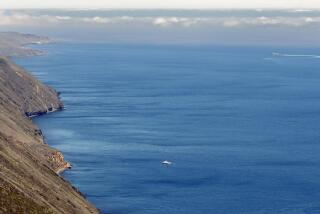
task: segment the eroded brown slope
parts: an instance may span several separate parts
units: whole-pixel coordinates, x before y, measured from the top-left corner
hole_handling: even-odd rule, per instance
[[[56,91],[44,85],[32,76],[6,58],[0,57],[0,213],[81,213],[98,213],[98,211],[73,187],[66,181],[56,173],[62,169],[69,167],[69,165],[63,158],[61,153],[45,144],[40,130],[26,115],[35,115],[62,108],[62,104],[59,99]]]

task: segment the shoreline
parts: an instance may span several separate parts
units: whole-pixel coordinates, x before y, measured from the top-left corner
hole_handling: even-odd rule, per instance
[[[39,45],[50,44],[54,42],[53,40],[52,40],[48,37],[44,37],[42,38],[46,41],[33,41],[26,43],[21,44],[21,49],[22,49],[28,52],[32,52],[31,54],[27,54],[22,56],[14,56],[17,57],[34,57],[43,56],[48,54],[46,51],[38,50],[31,48],[30,48],[26,46],[33,45]],[[32,123],[34,123],[32,119],[38,117],[49,114],[65,110],[65,109],[64,105],[60,97],[61,93],[53,89],[56,93],[61,105],[60,104],[57,108],[51,107],[41,111],[29,112],[25,112],[25,115],[32,120]],[[56,156],[51,157],[55,162],[56,158],[65,163],[63,166],[55,170],[56,174],[61,175],[64,171],[72,169],[72,164],[68,161],[64,160],[64,156],[62,152],[63,151],[58,151]],[[41,126],[39,130],[43,137],[43,141],[47,144],[52,148],[49,143],[45,140],[45,136],[42,135],[42,134]],[[11,55],[10,57],[11,60],[16,63],[14,59],[13,60]]]
[[[72,164],[68,161],[64,159],[63,151],[57,150],[57,153],[50,157],[54,160],[53,161],[59,160],[60,162],[64,162],[63,166],[60,167],[55,170],[55,173],[59,175],[60,175],[67,170],[69,170],[72,168]],[[65,109],[62,105],[60,108],[49,111],[33,112],[27,112],[25,113],[27,117],[31,119],[33,124],[33,118],[40,117],[44,115],[51,114],[57,112],[63,111]],[[50,146],[52,148],[48,142],[47,144],[47,142],[44,135],[42,133],[41,126],[39,130],[40,136],[41,134],[43,138],[43,142]]]
[[[98,209],[85,198],[83,194],[60,174],[72,167],[70,163],[65,160],[62,152],[50,146],[46,141],[41,129],[34,122],[32,118],[64,110],[64,106],[60,98],[60,93],[48,86],[44,84],[29,72],[20,66],[16,64],[12,58],[17,56],[22,57],[30,56],[30,51],[24,52],[20,52],[22,44],[30,44],[30,42],[25,42],[26,39],[44,38],[35,36],[29,34],[9,33],[9,37],[0,33],[0,37],[13,46],[11,49],[0,49],[0,121],[0,170],[0,187],[0,213],[37,213],[50,214],[55,213],[68,214],[72,213],[83,214],[90,214],[101,213]],[[2,56],[4,52],[8,53],[12,49],[13,53]],[[19,196],[19,199],[12,199]],[[14,37],[11,42],[10,37]]]

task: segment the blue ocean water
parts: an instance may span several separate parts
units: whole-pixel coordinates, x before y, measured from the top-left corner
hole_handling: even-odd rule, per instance
[[[61,150],[73,165],[72,169],[62,174],[84,193],[90,201],[107,214],[175,214],[179,213],[188,214],[309,214],[320,213],[320,68],[320,57],[295,55],[317,55],[319,49],[304,48],[238,47],[158,45],[135,45],[62,43],[40,46],[50,54],[40,57],[16,59],[19,64],[25,67],[43,81],[60,91],[66,107],[64,111],[36,118],[35,122],[41,127],[49,144]],[[161,165],[162,160],[169,160],[174,163],[170,166]],[[272,54],[274,51],[286,55]]]

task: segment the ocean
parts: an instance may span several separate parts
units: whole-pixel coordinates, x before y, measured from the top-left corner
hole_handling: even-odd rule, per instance
[[[65,110],[33,119],[42,129],[48,144],[59,149],[72,164],[73,168],[63,173],[64,177],[83,192],[85,196],[105,214],[240,214],[311,214],[320,213],[320,84],[320,66],[319,49],[312,48],[237,46],[172,45],[82,43],[61,42],[36,47],[49,52],[46,56],[14,59],[18,64],[24,67],[44,82],[61,92],[61,97],[66,106]],[[161,164],[165,160],[172,161],[171,165]]]

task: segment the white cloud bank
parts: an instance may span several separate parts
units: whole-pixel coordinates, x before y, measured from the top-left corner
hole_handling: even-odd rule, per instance
[[[5,11],[0,11],[0,26],[24,26],[33,25],[68,24],[90,24],[105,25],[128,24],[143,24],[158,27],[191,27],[200,25],[205,26],[217,26],[229,28],[252,26],[271,26],[282,25],[296,27],[315,24],[320,24],[320,17],[295,16],[291,17],[286,16],[268,17],[263,16],[257,17],[131,17],[127,16],[115,17],[102,17],[98,16],[90,17],[77,17],[65,16],[43,15],[32,15],[21,12],[6,13]]]

